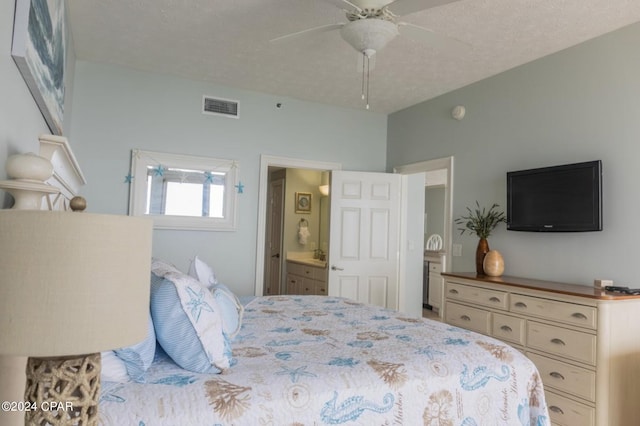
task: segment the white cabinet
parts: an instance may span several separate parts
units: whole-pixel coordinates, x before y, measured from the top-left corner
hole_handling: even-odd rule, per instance
[[[428,274],[429,274],[429,294],[428,301],[431,306],[436,309],[440,310],[442,305],[443,290],[444,284],[444,280],[441,275],[442,269],[442,265],[439,263],[434,263],[430,262]]]
[[[444,298],[444,279],[441,274],[443,271],[443,265],[445,261],[445,255],[440,252],[428,252],[424,258],[428,265],[428,304],[437,312],[442,316],[442,309]]]
[[[567,426],[618,426],[637,425],[640,414],[640,297],[613,295],[591,287],[511,277],[478,277],[473,273],[443,273],[445,284],[444,318],[447,323],[492,336],[513,345],[527,355],[536,365],[542,378],[552,424]]]
[[[326,266],[322,267],[289,260],[286,262],[287,268],[287,273],[286,294],[307,295],[327,295],[327,271]]]

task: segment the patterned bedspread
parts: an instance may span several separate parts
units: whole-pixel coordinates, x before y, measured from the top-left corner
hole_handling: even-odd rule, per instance
[[[320,296],[277,296],[256,298],[246,306],[242,330],[233,343],[233,353],[237,362],[228,372],[218,375],[195,374],[181,369],[163,354],[159,355],[147,374],[146,383],[103,383],[100,407],[101,423],[107,425],[299,425],[345,424],[350,425],[549,425],[549,420],[540,377],[532,362],[516,350],[494,339],[434,321],[408,318],[397,312],[344,299]]]

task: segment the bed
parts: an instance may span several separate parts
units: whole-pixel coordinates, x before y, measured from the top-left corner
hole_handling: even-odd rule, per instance
[[[242,318],[234,338],[230,340],[232,362],[212,373],[198,373],[180,368],[158,344],[153,361],[140,381],[103,381],[100,402],[100,422],[104,425],[333,425],[337,424],[354,425],[548,425],[549,421],[541,379],[533,363],[518,351],[494,339],[432,320],[411,318],[397,312],[343,298],[320,296],[267,296],[253,298],[242,306]]]

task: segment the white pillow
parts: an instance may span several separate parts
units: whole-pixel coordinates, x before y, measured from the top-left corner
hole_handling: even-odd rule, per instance
[[[195,278],[206,287],[212,289],[214,285],[218,282],[215,274],[212,268],[208,264],[203,261],[197,256],[195,256],[191,263],[189,270],[189,275]]]
[[[220,307],[223,324],[223,330],[227,337],[231,339],[237,335],[241,328],[244,308],[235,294],[222,284],[216,284],[212,290],[211,289],[214,298]]]
[[[210,291],[192,277],[178,272],[167,272],[163,279],[152,280],[151,297],[151,309],[157,340],[168,355],[182,368],[199,373],[218,373],[230,367],[232,362],[232,355],[229,341],[223,332],[223,324],[220,307]]]
[[[151,265],[151,272],[157,276],[163,278],[167,273],[172,272],[180,272],[175,266],[161,259],[153,258]]]
[[[125,362],[115,355],[114,351],[106,351],[101,353],[101,381],[122,382],[126,382],[131,381],[127,371]]]

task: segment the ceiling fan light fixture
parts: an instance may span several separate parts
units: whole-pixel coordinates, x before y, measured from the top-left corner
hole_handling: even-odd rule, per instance
[[[382,49],[393,39],[399,35],[398,27],[395,23],[390,21],[381,19],[370,18],[352,21],[344,25],[341,30],[341,35],[343,39],[359,52],[364,54],[370,57],[378,51]]]
[[[363,55],[362,84],[362,92],[361,97],[365,101],[367,111],[369,108],[369,84],[370,80],[369,76],[370,66],[369,60],[380,50],[384,48],[392,39],[399,35],[398,27],[396,23],[388,20],[375,18],[368,18],[351,21],[341,28],[341,35],[343,39],[359,52]]]

